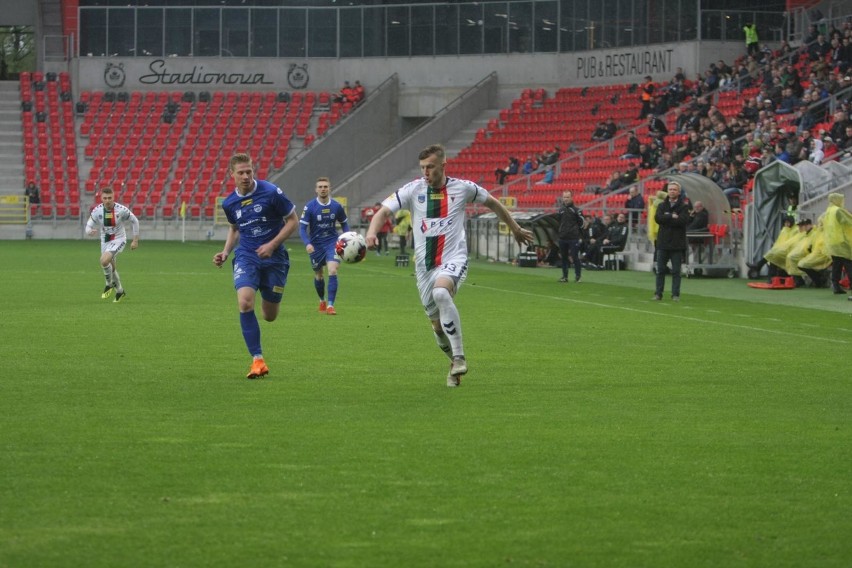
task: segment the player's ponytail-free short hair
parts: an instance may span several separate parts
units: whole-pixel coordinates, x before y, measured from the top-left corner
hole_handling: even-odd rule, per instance
[[[108,194],[112,195],[114,194],[114,190],[110,187],[105,187],[100,189],[100,193],[101,195]]]
[[[323,182],[328,182],[330,185],[330,180],[328,177],[324,176],[321,176],[316,179],[316,183]]]
[[[252,160],[250,156],[246,153],[236,153],[230,158],[229,163],[229,172],[233,172],[237,164],[245,163],[252,164]]]
[[[442,160],[445,158],[445,150],[443,146],[439,144],[432,144],[423,149],[420,153],[418,159],[423,160],[428,158],[434,154]]]

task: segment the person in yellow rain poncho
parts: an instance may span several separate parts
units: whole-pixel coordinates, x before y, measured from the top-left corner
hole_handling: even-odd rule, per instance
[[[844,195],[837,193],[831,193],[828,198],[829,205],[825,212],[823,221],[825,236],[825,248],[832,261],[831,281],[834,293],[839,294],[845,293],[840,284],[844,268],[848,277],[852,279],[852,214],[844,208]],[[852,295],[848,298],[852,300]]]
[[[821,288],[826,286],[827,282],[824,272],[831,264],[831,259],[825,249],[824,215],[818,219],[816,226],[811,233],[811,241],[810,252],[798,261],[798,268],[808,275],[812,282],[814,287]]]
[[[412,218],[410,210],[402,209],[395,216],[395,223],[394,232],[399,236],[399,245],[400,249],[399,254],[403,255],[407,254],[406,249],[411,229]]]
[[[789,249],[785,258],[785,263],[784,268],[788,275],[795,276],[796,287],[802,287],[805,283],[802,277],[805,274],[798,266],[799,261],[809,253],[812,245],[812,240],[814,232],[812,222],[808,219],[803,219],[799,224],[799,228],[801,235]]]
[[[659,190],[653,198],[648,200],[648,214],[647,218],[648,230],[648,237],[651,243],[656,246],[656,242],[659,226],[656,222],[655,217],[656,211],[659,204],[666,200],[668,196],[667,192],[663,190]]]
[[[799,234],[793,217],[788,216],[783,218],[783,226],[774,244],[770,249],[758,263],[746,263],[749,269],[749,278],[757,278],[762,267],[770,262],[769,277],[780,275],[776,267],[783,269],[785,265],[785,260],[788,249],[787,245],[789,238]]]

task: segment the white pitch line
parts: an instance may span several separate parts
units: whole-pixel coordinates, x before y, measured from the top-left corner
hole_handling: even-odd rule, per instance
[[[505,293],[521,295],[545,299],[557,300],[604,308],[614,309],[643,314],[655,315],[705,324],[713,324],[721,326],[773,334],[817,341],[841,344],[850,344],[848,340],[829,338],[824,337],[818,338],[811,335],[801,334],[780,330],[704,319],[700,318],[640,309],[606,304],[563,297],[537,294],[522,291],[501,289],[478,284],[474,287]]]

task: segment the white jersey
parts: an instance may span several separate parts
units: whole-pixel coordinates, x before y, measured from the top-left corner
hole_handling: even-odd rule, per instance
[[[132,234],[134,238],[138,236],[139,232],[139,223],[138,219],[130,209],[120,203],[115,203],[112,211],[105,211],[102,203],[96,206],[92,211],[86,226],[86,233],[94,229],[99,228],[101,232],[101,241],[105,243],[118,240],[123,241],[127,239],[126,226],[129,222],[131,226]]]
[[[416,269],[421,270],[429,270],[451,262],[466,263],[468,255],[465,230],[465,209],[468,202],[484,203],[489,196],[488,191],[471,181],[447,177],[446,186],[436,189],[430,188],[424,177],[410,182],[383,201],[383,205],[389,208],[394,214],[401,209],[411,210],[414,242]]]

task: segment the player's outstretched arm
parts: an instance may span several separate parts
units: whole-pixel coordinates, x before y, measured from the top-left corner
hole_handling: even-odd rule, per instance
[[[533,233],[529,230],[521,228],[515,219],[511,215],[511,214],[501,202],[492,196],[489,196],[484,205],[494,212],[502,222],[508,226],[512,232],[514,237],[519,244],[524,245],[533,244],[534,238]]]

